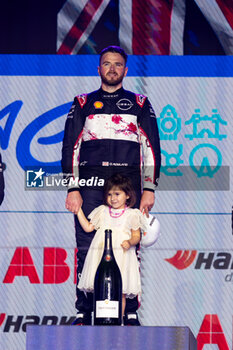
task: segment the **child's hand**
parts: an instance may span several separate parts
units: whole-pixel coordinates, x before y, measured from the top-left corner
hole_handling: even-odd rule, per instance
[[[128,250],[131,246],[128,240],[124,240],[126,241],[123,241],[121,245],[124,250]]]

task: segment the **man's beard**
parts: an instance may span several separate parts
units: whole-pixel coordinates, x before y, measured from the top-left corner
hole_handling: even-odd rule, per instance
[[[106,85],[111,86],[115,86],[121,83],[124,77],[124,75],[123,74],[116,79],[115,80],[114,76],[110,78],[106,77],[101,74],[100,74],[102,82],[103,83]]]

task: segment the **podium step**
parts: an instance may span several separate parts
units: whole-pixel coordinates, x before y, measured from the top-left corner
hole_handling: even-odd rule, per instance
[[[27,327],[26,340],[26,350],[82,350],[157,350],[197,350],[197,343],[191,331],[188,327],[156,327],[142,326],[138,327],[104,326],[36,326],[30,325]]]

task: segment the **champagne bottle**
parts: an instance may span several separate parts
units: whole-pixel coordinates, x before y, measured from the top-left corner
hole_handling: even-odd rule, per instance
[[[94,325],[121,325],[122,317],[122,282],[121,273],[118,266],[113,253],[112,246],[112,230],[105,230],[105,246],[102,258],[96,272],[94,283]]]

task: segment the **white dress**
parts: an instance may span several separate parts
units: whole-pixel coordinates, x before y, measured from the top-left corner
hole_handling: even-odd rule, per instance
[[[137,209],[127,208],[121,217],[115,218],[111,217],[109,213],[109,206],[101,205],[92,211],[88,217],[97,231],[93,239],[87,254],[79,283],[78,288],[86,292],[93,292],[94,288],[94,279],[96,271],[103,254],[105,237],[105,229],[112,229],[112,244],[114,255],[122,275],[122,293],[127,295],[125,297],[132,298],[141,294],[141,285],[139,269],[139,264],[135,250],[135,246],[131,246],[128,250],[124,250],[121,246],[122,242],[131,238],[131,229],[136,230],[141,228],[145,229],[146,224],[142,213]],[[123,210],[111,209],[113,213],[121,212]]]

